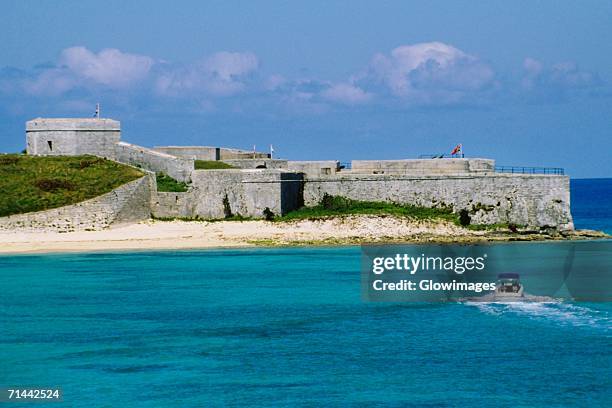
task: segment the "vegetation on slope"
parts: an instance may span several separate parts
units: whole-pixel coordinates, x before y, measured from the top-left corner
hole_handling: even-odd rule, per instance
[[[459,223],[458,216],[452,212],[450,208],[429,208],[383,202],[375,202],[352,200],[344,197],[325,194],[319,204],[313,207],[306,207],[290,212],[283,216],[275,219],[282,221],[289,221],[305,219],[321,219],[340,216],[355,215],[391,215],[426,220],[440,219],[450,221],[455,223]]]
[[[173,178],[163,173],[157,173],[156,176],[157,187],[157,191],[162,192],[186,192],[188,189],[188,185]]]
[[[107,193],[122,185],[145,175],[138,170],[115,162],[92,156],[54,156],[42,157],[12,154],[0,155],[0,216],[39,211],[77,203]]]
[[[231,169],[235,168],[235,167],[221,161],[213,161],[199,160],[195,160],[195,170],[202,170],[225,169]]]

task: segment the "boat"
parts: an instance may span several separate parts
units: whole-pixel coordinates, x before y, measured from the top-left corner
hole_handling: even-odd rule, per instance
[[[502,273],[497,276],[495,291],[482,296],[465,298],[461,301],[476,302],[499,303],[518,302],[537,302],[542,303],[558,302],[559,300],[551,297],[532,295],[525,292],[518,273]]]
[[[497,278],[498,278],[494,295],[495,299],[500,300],[508,300],[520,298],[524,297],[524,290],[523,286],[520,281],[520,276],[516,273],[500,273]]]

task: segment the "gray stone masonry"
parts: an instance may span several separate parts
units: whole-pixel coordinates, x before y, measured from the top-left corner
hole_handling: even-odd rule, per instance
[[[426,207],[449,207],[458,212],[463,209],[468,210],[473,224],[485,224],[508,223],[533,227],[551,227],[561,229],[574,229],[570,208],[569,176],[488,173],[484,174],[473,173],[467,174],[419,176],[366,174],[340,174],[336,177],[307,177],[304,183],[304,201],[307,206],[317,205],[325,193],[365,201],[382,201]]]
[[[93,230],[98,230],[126,223],[136,222],[149,219],[151,214],[150,207],[151,195],[156,180],[149,174],[136,180],[123,185],[106,194],[76,204],[44,211],[13,215],[0,218],[0,230],[41,231],[58,231],[63,232]]]
[[[177,157],[156,151],[144,147],[122,142],[115,144],[115,160],[121,163],[124,163],[151,171],[164,173],[177,180],[189,183],[191,174],[194,169],[194,160],[185,158]]]
[[[31,155],[79,155],[88,154],[113,159],[115,151],[114,146],[120,139],[120,123],[114,120],[93,118],[85,119],[69,119],[65,118],[49,119],[37,118],[26,123],[26,133],[27,153]]]
[[[302,174],[272,169],[254,169],[244,170],[232,169],[230,170],[197,170],[192,173],[192,184],[190,190],[185,193],[159,193],[154,197],[152,205],[153,215],[157,217],[178,217],[212,219],[221,219],[231,215],[236,215],[246,217],[263,218],[266,207],[276,215],[281,215],[298,208],[301,203]]]
[[[339,161],[334,161],[329,160],[327,161],[288,161],[288,168],[289,170],[303,173],[310,177],[327,176],[335,175],[339,170]]]
[[[356,160],[352,161],[352,173],[378,174],[396,174],[419,175],[458,174],[490,172],[494,172],[495,166],[494,160],[473,158],[465,159],[446,158],[444,159],[419,159],[397,160]]]

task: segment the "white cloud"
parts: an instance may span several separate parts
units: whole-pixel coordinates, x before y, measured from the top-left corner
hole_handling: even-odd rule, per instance
[[[101,86],[116,90],[125,89],[146,78],[154,64],[154,60],[150,57],[122,52],[116,49],[104,49],[97,54],[81,46],[64,49],[61,53],[57,65],[46,68],[33,77],[23,82],[23,86],[26,92],[36,95],[59,95],[76,88],[90,88],[94,86]]]
[[[551,66],[547,67],[541,62],[533,58],[526,58],[523,63],[523,76],[521,82],[524,89],[528,91],[547,92],[554,92],[552,93],[588,88],[599,84],[599,78],[593,73],[581,70],[575,62],[568,62],[558,63]]]
[[[244,91],[246,87],[246,79],[257,70],[259,63],[257,58],[253,53],[247,52],[242,53],[222,51],[214,54],[194,64],[184,67],[173,68],[171,67],[160,74],[156,81],[156,88],[157,92],[164,95],[179,96],[187,92],[203,93],[215,96],[229,96]]]
[[[143,79],[147,76],[154,62],[152,58],[140,55],[124,53],[116,49],[105,49],[96,54],[84,47],[71,47],[62,51],[59,62],[61,66],[64,66],[79,77],[104,85],[114,88],[123,88]]]
[[[326,99],[332,101],[351,105],[364,103],[368,101],[372,98],[371,94],[356,86],[348,83],[339,83],[341,84],[336,84],[321,92],[321,96]]]
[[[453,99],[464,96],[468,93],[482,90],[494,83],[494,71],[485,63],[476,57],[468,54],[452,46],[439,42],[431,42],[411,45],[403,45],[392,50],[390,55],[376,54],[373,58],[367,73],[359,80],[368,83],[382,84],[395,96],[411,99],[434,102],[436,98],[447,99]]]
[[[211,73],[221,80],[226,81],[232,81],[233,78],[250,73],[258,68],[258,59],[253,53],[247,52],[243,53],[222,51],[214,54],[204,60],[203,65],[207,71]]]

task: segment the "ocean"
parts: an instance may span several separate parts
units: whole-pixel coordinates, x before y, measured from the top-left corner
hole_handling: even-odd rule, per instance
[[[93,407],[298,406],[531,407],[571,406],[580,407],[612,406],[612,308],[610,303],[537,303],[512,305],[464,303],[364,303],[360,297],[360,247],[337,247],[65,254],[0,256],[0,387],[62,387],[64,401],[55,406]],[[573,205],[576,227],[612,230],[612,180],[572,180]]]
[[[576,228],[600,230],[612,235],[612,178],[606,179],[575,179],[570,181],[571,199],[571,210]]]

